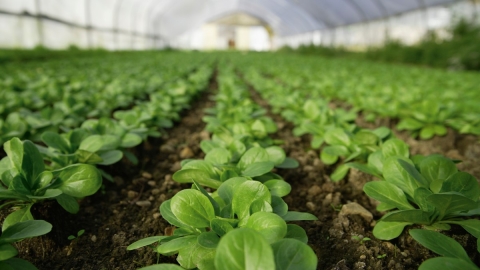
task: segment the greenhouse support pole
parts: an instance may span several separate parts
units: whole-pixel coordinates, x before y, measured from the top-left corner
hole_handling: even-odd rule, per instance
[[[87,47],[88,49],[92,49],[92,34],[91,32],[92,30],[90,18],[90,0],[85,0],[85,17],[87,36]]]
[[[36,18],[37,29],[38,39],[38,45],[43,46],[44,46],[43,27],[40,14],[40,0],[35,0]]]

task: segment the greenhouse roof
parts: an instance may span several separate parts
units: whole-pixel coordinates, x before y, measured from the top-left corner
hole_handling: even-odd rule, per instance
[[[432,6],[452,3],[459,0],[288,0],[141,0],[80,0],[72,1],[50,0],[0,0],[0,13],[13,15],[20,14],[35,16],[39,15],[44,18],[68,22],[75,26],[82,25],[94,28],[134,32],[144,35],[159,35],[167,38],[177,36],[210,21],[234,14],[244,13],[269,25],[277,35],[284,36],[293,35],[318,30],[332,28],[390,17],[414,10],[422,9]]]

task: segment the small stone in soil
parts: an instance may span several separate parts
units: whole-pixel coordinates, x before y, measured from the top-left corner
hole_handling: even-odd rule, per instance
[[[153,195],[156,195],[160,193],[160,189],[152,189],[151,192]]]
[[[152,179],[152,174],[151,174],[147,172],[143,172],[142,174],[142,178],[143,177],[147,179]]]
[[[92,242],[96,242],[97,238],[96,235],[92,235],[94,236],[91,236],[91,240]]]
[[[312,202],[307,202],[306,205],[309,210],[314,211],[316,209],[316,205]]]
[[[130,190],[127,192],[127,197],[130,199],[134,199],[136,196],[137,198],[138,192]]]
[[[164,153],[173,153],[175,152],[175,148],[171,145],[167,144],[165,144],[160,147],[160,151]]]
[[[193,151],[188,147],[186,147],[182,149],[180,153],[180,158],[184,159],[193,157],[194,155]]]
[[[368,222],[370,222],[374,219],[372,213],[367,210],[362,206],[357,203],[353,202],[344,205],[343,206],[339,214],[339,216],[358,215],[359,215]]]
[[[161,215],[160,213],[154,213],[153,216],[154,219],[158,219]]]
[[[175,172],[181,169],[181,165],[180,162],[176,161],[178,162],[173,163],[175,164],[169,169],[173,172]]]
[[[146,207],[151,206],[151,202],[147,200],[148,201],[138,201],[137,200],[136,205],[143,207]]]
[[[148,185],[154,187],[152,186],[156,186],[156,182],[154,181],[148,181],[147,183]]]
[[[318,185],[313,185],[310,189],[309,187],[308,194],[314,196],[315,196],[320,194],[322,190],[321,189]]]

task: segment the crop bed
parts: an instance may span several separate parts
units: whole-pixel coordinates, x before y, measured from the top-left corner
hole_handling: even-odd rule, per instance
[[[52,224],[53,228],[47,235],[24,240],[15,244],[19,252],[18,257],[27,260],[40,269],[135,269],[158,263],[176,263],[176,256],[161,256],[147,247],[127,251],[128,246],[143,238],[159,235],[171,235],[175,228],[162,218],[159,211],[160,205],[182,190],[190,189],[191,184],[181,184],[173,180],[173,175],[182,168],[181,161],[187,159],[204,159],[205,155],[201,147],[201,141],[212,139],[212,132],[206,131],[205,112],[211,110],[215,105],[213,98],[219,91],[219,75],[225,67],[231,68],[225,59],[242,64],[235,68],[235,73],[239,81],[246,85],[251,99],[265,109],[279,129],[269,136],[284,149],[286,156],[298,160],[298,168],[288,169],[274,168],[272,172],[280,176],[291,185],[291,192],[283,198],[290,211],[308,212],[317,217],[316,221],[307,220],[294,222],[306,231],[309,245],[317,255],[318,261],[317,269],[416,269],[426,260],[438,256],[414,240],[408,233],[408,229],[420,228],[419,224],[410,226],[397,238],[387,241],[376,239],[372,232],[376,222],[385,214],[376,210],[378,202],[365,194],[363,188],[366,183],[373,181],[376,177],[355,169],[350,169],[342,181],[332,181],[332,176],[338,166],[325,164],[321,158],[322,148],[312,147],[312,141],[317,134],[308,133],[294,134],[298,124],[284,118],[275,106],[275,100],[267,96],[267,87],[263,88],[263,79],[286,89],[295,89],[301,93],[299,85],[282,76],[280,71],[262,66],[256,54],[251,61],[258,61],[256,65],[245,65],[238,55],[220,54],[216,72],[212,72],[206,85],[194,80],[195,85],[204,85],[201,94],[193,94],[191,106],[172,118],[173,123],[157,130],[162,134],[155,138],[151,136],[145,137],[140,144],[127,149],[138,159],[137,165],[125,154],[122,159],[111,165],[101,167],[113,180],[103,180],[103,185],[99,191],[80,200],[80,209],[77,214],[70,214],[54,200],[32,205],[31,212],[35,219],[44,220]],[[390,127],[396,137],[406,142],[412,155],[440,154],[449,158],[462,161],[456,167],[480,180],[480,144],[477,136],[468,133],[476,132],[475,127],[471,126],[470,115],[460,114],[463,126],[450,125],[448,121],[444,122],[445,136],[433,136],[428,140],[415,139],[416,134],[431,134],[428,129],[439,123],[434,123],[415,129],[399,131],[395,128],[399,121],[413,116],[407,114],[387,116],[381,114],[381,107],[373,111],[362,110],[351,121],[361,128],[374,129],[383,126]],[[480,266],[480,257],[477,251],[477,239],[456,224],[443,233],[461,243],[474,264]],[[328,98],[329,107],[351,109],[351,101],[326,91],[323,95],[332,94]],[[199,57],[195,63],[181,72],[174,71],[166,77],[167,81],[181,73],[180,77],[201,70]],[[28,139],[38,138],[43,127],[39,127],[35,132],[25,132]],[[118,106],[97,114],[110,115],[119,110]],[[135,102],[125,102],[121,110],[135,108]],[[5,208],[0,211],[2,221],[12,210]],[[261,79],[252,73],[251,66],[258,68]],[[144,103],[149,101],[142,92],[137,94]],[[317,97],[298,95],[303,100]],[[158,87],[161,83],[152,81],[153,87]],[[377,117],[375,121],[369,121],[373,114]],[[308,82],[316,79],[303,77]],[[76,236],[83,229],[84,234]]]

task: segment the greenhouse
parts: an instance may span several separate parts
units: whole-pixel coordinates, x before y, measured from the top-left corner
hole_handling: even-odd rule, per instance
[[[361,269],[480,270],[480,51],[480,1],[474,0],[19,0],[0,0],[0,270],[111,269],[175,270],[188,269],[211,270],[336,270]]]

